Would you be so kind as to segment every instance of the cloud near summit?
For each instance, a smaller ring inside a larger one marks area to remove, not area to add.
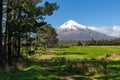
[[[107,27],[107,26],[98,27],[92,26],[94,27],[88,27],[91,29],[98,31],[102,33],[104,33],[110,36],[120,37],[120,26]]]

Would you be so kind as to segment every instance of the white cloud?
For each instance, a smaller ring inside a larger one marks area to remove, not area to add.
[[[87,27],[93,30],[100,31],[98,32],[104,33],[110,36],[120,37],[120,26],[106,27],[108,26],[97,27],[93,26],[91,27]]]

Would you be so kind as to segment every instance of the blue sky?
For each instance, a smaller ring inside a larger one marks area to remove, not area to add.
[[[116,25],[120,25],[120,0],[47,0],[47,1],[51,2],[55,2],[61,7],[56,11],[55,11],[53,15],[49,17],[46,17],[46,21],[49,23],[51,23],[53,27],[57,27],[64,23],[66,21],[70,19],[72,19],[76,21],[81,24],[91,26],[98,26],[96,27],[105,26],[111,26],[109,27]],[[44,1],[46,0],[42,0]]]
[[[71,19],[79,23],[80,24],[87,26],[90,26],[90,28],[106,34],[111,36],[120,37],[120,0],[43,0],[43,2],[46,1],[52,2],[56,2],[58,4],[60,8],[58,10],[54,11],[54,14],[53,15],[48,17],[48,15],[45,20],[46,21],[51,24],[52,24],[53,27],[56,28],[60,26],[65,22]]]

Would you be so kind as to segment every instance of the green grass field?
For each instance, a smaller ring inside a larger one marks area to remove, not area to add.
[[[52,49],[50,49],[49,48],[48,53],[53,53],[49,56],[54,57],[64,57],[68,59],[81,59],[88,58],[86,59],[91,58],[97,58],[108,53],[109,54],[120,53],[120,46],[71,46],[67,48]],[[42,55],[43,59],[46,55]]]
[[[15,72],[8,73],[4,75],[0,75],[0,80],[95,80],[120,80],[120,57],[114,57],[113,59],[107,60],[98,60],[99,57],[105,55],[106,53],[111,54],[120,53],[120,46],[69,46],[71,47],[63,48],[51,48],[44,52],[43,54],[39,53],[39,50],[41,53],[41,49],[40,51],[39,49],[37,54],[30,56],[29,57],[29,58],[33,58],[32,61],[28,62],[27,66],[26,68],[22,70],[17,70],[19,71]],[[69,64],[67,60],[69,60],[73,63],[71,64],[77,65],[75,64],[74,64],[74,60],[78,60],[82,61],[86,60],[88,66],[90,62],[90,64],[95,65],[95,67],[90,67],[90,69],[97,68],[98,70],[99,71],[91,72],[90,72],[86,70],[74,68],[69,68],[65,66],[68,64]],[[104,74],[100,72],[104,71],[104,70],[102,66],[104,65],[104,62],[107,62],[107,66],[106,66],[108,73],[109,74]],[[94,58],[96,60],[90,60]],[[62,59],[63,58],[65,59]]]

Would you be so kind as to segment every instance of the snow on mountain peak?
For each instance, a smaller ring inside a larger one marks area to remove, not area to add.
[[[68,20],[68,21],[64,23],[64,24],[59,27],[59,29],[67,29],[67,30],[71,29],[76,30],[81,29],[85,29],[87,27],[80,24],[79,25],[76,21],[72,20]]]

